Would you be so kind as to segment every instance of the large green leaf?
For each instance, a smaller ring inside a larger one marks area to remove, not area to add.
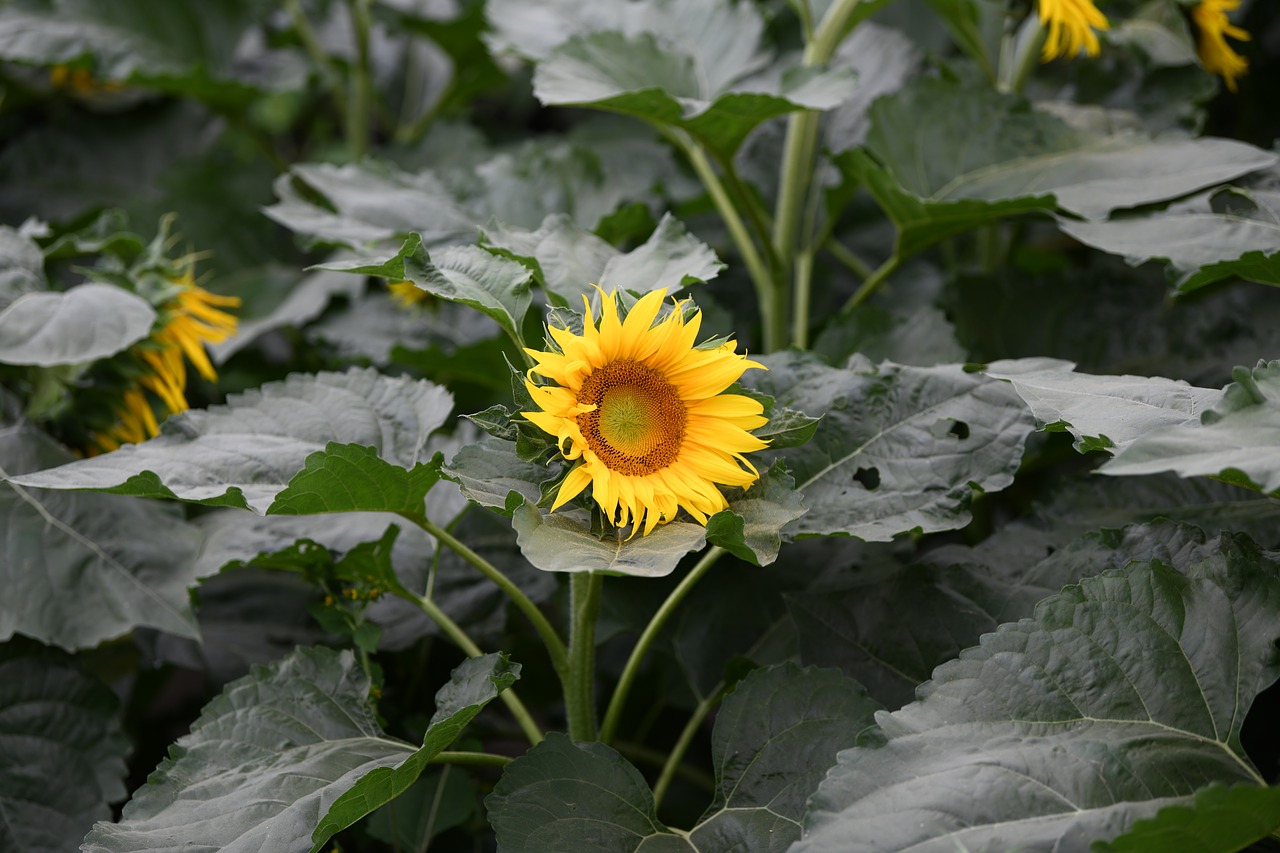
[[[1015,373],[987,372],[994,378],[1007,380],[1028,405],[1038,421],[1047,429],[1066,429],[1075,437],[1077,450],[1106,449],[1121,450],[1151,431],[1168,426],[1199,422],[1200,415],[1221,400],[1222,392],[1160,377],[1118,376],[1097,376],[1074,372],[1069,362],[1060,362],[1044,368]]]
[[[541,483],[550,479],[552,475],[546,467],[520,459],[516,452],[516,443],[484,435],[478,442],[461,447],[443,472],[458,484],[466,497],[481,506],[493,508],[509,516],[520,504],[536,505],[541,496]]]
[[[660,40],[652,32],[642,31],[632,34],[608,31],[572,37],[538,64],[534,77],[534,94],[548,106],[592,106],[687,130],[722,157],[732,156],[752,129],[767,120],[799,109],[831,109],[853,92],[855,75],[848,69],[821,70],[797,66],[744,79],[716,74],[720,68],[707,69],[698,57]],[[750,8],[749,4],[738,4],[739,9]],[[732,34],[720,33],[720,40]]]
[[[1120,218],[1099,222],[1060,221],[1061,230],[1087,245],[1122,256],[1135,265],[1151,260],[1161,260],[1169,265],[1179,291],[1187,292],[1233,276],[1265,284],[1280,285],[1280,223],[1228,213],[1192,212],[1160,212],[1141,217]]]
[[[34,292],[18,297],[0,312],[0,362],[19,365],[49,366],[87,362],[111,356],[147,336],[157,315],[146,300],[120,287],[98,283],[86,283],[64,292]]]
[[[1254,842],[1264,839],[1280,826],[1280,788],[1249,785],[1224,786],[1214,784],[1199,791],[1192,805],[1175,805],[1162,809],[1155,817],[1137,821],[1129,831],[1110,842],[1100,842],[1093,846],[1094,853],[1234,853]]]
[[[45,290],[47,286],[44,270],[44,256],[39,246],[26,234],[6,226],[0,226],[0,308],[4,308],[15,299],[27,292]]]
[[[491,654],[466,661],[454,670],[451,681],[436,694],[437,709],[428,723],[422,746],[397,766],[375,768],[362,777],[331,805],[312,834],[312,853],[317,853],[331,836],[404,793],[419,777],[429,761],[456,740],[468,723],[491,701],[518,679],[521,665],[512,663],[503,655]]]
[[[919,48],[901,31],[871,22],[865,22],[857,26],[836,51],[832,64],[851,67],[857,74],[857,86],[844,102],[829,113],[824,122],[822,132],[828,149],[833,153],[839,153],[864,142],[869,126],[868,110],[877,98],[899,90],[917,72],[922,58]]]
[[[273,266],[247,270],[238,275],[219,278],[220,292],[242,298],[242,303],[237,312],[239,320],[235,334],[226,340],[209,347],[216,361],[223,362],[267,333],[285,327],[300,328],[323,314],[336,297],[345,297],[349,303],[358,301],[364,292],[364,280],[341,273],[323,270],[302,276],[294,269]]]
[[[105,685],[81,672],[70,656],[23,638],[0,644],[0,806],[0,847],[9,853],[62,853],[75,849],[93,822],[110,816],[110,805],[124,796],[125,757],[130,745],[120,727],[117,698]]]
[[[796,491],[793,478],[786,473],[781,463],[777,463],[746,491],[733,496],[727,509],[713,515],[708,520],[706,529],[707,542],[725,549],[742,559],[759,566],[768,565],[777,559],[782,542],[782,530],[807,511],[800,493]]]
[[[1203,414],[1200,420],[1174,424],[1142,434],[1100,469],[1101,473],[1119,476],[1173,471],[1182,476],[1213,476],[1246,485],[1272,495],[1280,493],[1280,448],[1275,439],[1280,432],[1280,361],[1263,362],[1252,370],[1237,368],[1233,375],[1235,382],[1226,388],[1219,407]]]
[[[196,558],[202,541],[198,531],[183,520],[180,508],[121,496],[67,493],[31,488],[0,482],[0,514],[7,522],[0,528],[0,584],[6,592],[0,598],[0,640],[19,633],[68,649],[89,648],[143,625],[186,637],[198,637],[187,591],[202,574]],[[0,477],[18,475],[71,461],[73,454],[30,426],[0,427]]]
[[[567,850],[660,851],[664,853],[760,853],[783,850],[800,835],[800,819],[806,799],[843,745],[853,743],[879,706],[867,697],[860,685],[831,670],[805,669],[787,664],[750,673],[725,700],[713,733],[712,756],[716,774],[716,799],[690,833],[675,833],[658,821],[651,792],[638,772],[611,748],[598,743],[575,743],[556,733],[509,766],[486,803],[501,849],[510,853],[560,853]]]
[[[1192,541],[1169,556],[1173,566],[1159,560],[1137,561],[1082,582],[1039,604],[1033,618],[1005,624],[952,662],[938,668],[914,705],[878,718],[880,733],[844,753],[811,799],[797,853],[903,850],[976,851],[1082,849],[1091,841],[1114,837],[1165,806],[1192,803],[1198,790],[1210,782],[1265,784],[1240,747],[1240,729],[1253,698],[1280,674],[1272,645],[1280,636],[1280,563],[1242,535],[1226,535],[1204,545]]]
[[[320,268],[382,277],[397,281],[409,281],[432,295],[474,308],[497,321],[513,338],[518,340],[523,319],[531,303],[530,288],[531,272],[519,263],[495,255],[473,246],[451,247],[438,250],[432,258],[423,247],[421,235],[413,234],[404,243],[396,254],[389,258],[371,258],[330,262]]]
[[[342,445],[330,442],[324,450],[307,456],[305,466],[274,499],[267,514],[298,515],[345,512],[388,512],[415,518],[423,516],[426,495],[440,479],[441,454],[408,470],[381,459],[374,448],[355,444]]]
[[[587,511],[565,507],[552,513],[543,514],[536,506],[525,504],[513,511],[512,522],[522,554],[538,569],[556,572],[596,572],[642,577],[662,577],[671,573],[686,554],[702,548],[706,542],[706,529],[695,523],[675,521],[660,525],[647,535],[636,535],[629,539],[620,532],[598,534],[591,529],[591,514]]]
[[[374,769],[399,767],[420,753],[413,745],[386,736],[378,725],[369,699],[371,682],[350,653],[320,648],[304,648],[231,684],[206,707],[189,734],[180,739],[126,807],[120,823],[98,823],[85,839],[85,853],[115,853],[172,850],[176,837],[183,845],[232,853],[267,850],[309,850],[319,836],[315,823]],[[496,654],[465,663],[438,697],[443,715],[429,726],[423,748],[439,752],[459,732],[462,717],[469,718],[496,693],[496,683],[481,684],[478,671],[486,667],[505,678],[512,674],[512,666]]]
[[[384,461],[409,469],[423,460],[429,434],[446,422],[453,402],[449,392],[426,381],[386,377],[368,369],[294,376],[228,398],[227,405],[186,412],[168,419],[157,438],[110,453],[12,479],[18,485],[42,488],[99,490],[125,494],[172,497],[194,502],[266,510],[279,492],[304,468],[307,457],[332,442],[371,445]]]
[[[798,535],[843,533],[871,541],[888,541],[896,535],[917,529],[926,532],[963,527],[969,520],[968,506],[974,487],[993,492],[1011,483],[1033,421],[1019,398],[1008,386],[949,364],[928,369],[885,363],[876,368],[864,359],[854,359],[849,368],[839,369],[824,365],[811,356],[789,353],[761,358],[770,370],[748,377],[756,387],[775,397],[779,404],[823,417],[811,442],[781,452],[810,510],[787,529]]]

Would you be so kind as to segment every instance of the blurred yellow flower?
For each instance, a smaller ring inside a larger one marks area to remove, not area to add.
[[[159,430],[158,424],[150,403],[142,391],[136,388],[125,391],[122,397],[123,408],[117,412],[119,422],[105,434],[95,436],[96,445],[103,451],[112,451],[127,443],[140,443],[158,434]]]
[[[88,96],[103,92],[117,92],[123,90],[123,86],[120,82],[108,81],[99,81],[87,69],[80,67],[73,68],[65,65],[58,65],[50,69],[50,83],[56,88],[65,90],[77,96]]]
[[[1048,62],[1061,56],[1074,57],[1083,50],[1089,57],[1100,54],[1100,44],[1095,31],[1109,29],[1110,25],[1105,16],[1097,9],[1092,0],[1039,0],[1039,18],[1048,31],[1042,54],[1042,61]]]
[[[528,372],[553,380],[556,385],[525,384],[540,411],[522,413],[525,418],[556,438],[563,458],[576,462],[559,488],[552,511],[591,486],[593,498],[612,524],[648,534],[659,524],[673,520],[681,507],[702,524],[728,504],[716,484],[747,488],[758,479],[758,472],[742,455],[767,446],[747,431],[765,425],[762,404],[746,396],[722,393],[749,368],[763,366],[736,352],[733,340],[711,348],[694,347],[701,321],[700,311],[687,322],[678,306],[654,326],[667,291],[661,289],[645,294],[621,320],[612,293],[602,295],[602,310],[598,328],[588,305],[582,335],[551,326],[548,331],[555,346],[552,351],[526,350],[537,364]]]
[[[1197,51],[1203,65],[1208,72],[1222,76],[1229,90],[1233,92],[1237,90],[1236,79],[1246,73],[1248,66],[1247,60],[1234,51],[1226,40],[1226,35],[1243,42],[1250,39],[1249,33],[1243,29],[1230,23],[1227,13],[1238,8],[1241,0],[1202,0],[1191,12],[1197,31]]]
[[[428,298],[429,294],[409,281],[388,282],[388,288],[394,301],[406,308],[411,307],[424,301]]]

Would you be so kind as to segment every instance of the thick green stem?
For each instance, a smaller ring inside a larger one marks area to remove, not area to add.
[[[846,316],[873,294],[876,289],[897,269],[901,262],[901,258],[895,253],[871,273],[863,282],[859,288],[841,309],[840,316]]]
[[[660,805],[694,737],[709,713],[720,700],[720,692],[718,691],[700,702],[693,712],[668,756],[653,789],[655,809]]]
[[[431,618],[452,641],[470,657],[481,657],[484,653],[465,632],[429,598],[417,597],[411,599]],[[532,745],[540,743],[544,736],[527,709],[511,688],[500,692],[499,697],[506,705]]]
[[[767,352],[780,348],[785,340],[785,317],[779,315],[776,283],[755,245],[743,220],[701,145],[681,130],[667,130],[667,134],[682,148],[699,178],[706,188],[718,212],[724,221],[736,246],[743,259],[755,287],[764,331],[764,347]]]
[[[490,766],[503,767],[513,761],[512,757],[488,753],[464,751],[444,751],[430,758],[427,764],[446,765],[477,766]]]
[[[638,640],[623,670],[608,706],[600,732],[600,740],[608,743],[615,736],[628,695],[645,657],[650,648],[667,621],[684,598],[726,551],[713,545],[671,593],[655,613]]]
[[[571,576],[571,637],[569,647],[569,664],[568,677],[564,683],[566,712],[569,736],[578,742],[596,740],[596,723],[594,691],[595,629],[600,607],[603,575],[593,572],[578,572]]]
[[[328,90],[338,113],[345,125],[347,120],[346,109],[346,99],[339,80],[331,68],[329,58],[322,48],[300,5],[298,0],[285,0],[285,7],[292,21],[294,29],[308,54],[317,67],[321,79]]]
[[[368,151],[372,80],[370,70],[370,39],[371,23],[369,7],[369,0],[347,0],[352,20],[356,51],[356,60],[350,87],[347,130],[349,154],[352,161],[359,161]]]
[[[448,548],[452,550],[496,584],[528,618],[546,647],[554,668],[563,677],[568,668],[567,653],[563,642],[552,625],[533,602],[502,572],[447,531],[424,518],[409,518]]]
[[[852,251],[834,239],[828,239],[823,246],[833,257],[861,279],[865,280],[873,273],[872,268]]]
[[[1001,90],[1021,94],[1033,69],[1040,64],[1043,45],[1048,32],[1042,23],[1038,23],[1034,34],[1024,40],[1020,51],[1016,52],[1011,71],[1008,72],[1007,79],[1005,69],[1001,67]]]
[[[801,349],[808,349],[808,340],[811,288],[814,258],[814,250],[810,247],[799,252],[796,258],[794,305],[792,316],[793,327],[792,336],[792,346]]]

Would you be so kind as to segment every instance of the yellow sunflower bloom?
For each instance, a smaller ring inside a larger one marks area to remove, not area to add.
[[[105,434],[95,436],[96,445],[103,451],[112,451],[127,443],[140,443],[158,434],[159,427],[150,403],[140,389],[131,389],[124,392],[122,399],[123,407],[118,413],[119,422]]]
[[[632,536],[643,527],[645,536],[660,523],[672,521],[681,507],[701,523],[728,505],[717,485],[747,488],[758,479],[758,472],[742,455],[765,448],[766,443],[747,432],[766,424],[761,403],[744,396],[722,393],[750,367],[764,368],[736,352],[733,340],[709,349],[694,348],[701,321],[700,311],[686,321],[678,307],[654,325],[667,291],[660,289],[647,294],[620,320],[613,293],[604,294],[598,328],[588,302],[582,336],[561,328],[548,328],[557,351],[526,350],[536,363],[525,386],[541,411],[522,413],[525,418],[556,439],[564,459],[577,462],[563,481],[553,505],[553,511],[591,486],[593,499],[616,527],[634,524]],[[554,381],[555,385],[534,384],[533,373]]]
[[[389,282],[388,287],[393,300],[405,308],[409,308],[426,300],[429,294],[409,281]]]
[[[1039,0],[1039,17],[1043,25],[1049,29],[1042,52],[1042,61],[1048,62],[1061,56],[1074,57],[1083,50],[1089,57],[1100,54],[1100,44],[1095,31],[1109,29],[1109,23],[1105,16],[1097,9],[1092,0]]]
[[[1202,0],[1191,12],[1197,31],[1197,52],[1204,67],[1208,72],[1222,76],[1229,90],[1233,92],[1237,90],[1236,79],[1246,73],[1248,66],[1247,60],[1234,51],[1226,40],[1226,35],[1242,42],[1251,38],[1247,31],[1230,23],[1227,13],[1240,6],[1240,0]]]

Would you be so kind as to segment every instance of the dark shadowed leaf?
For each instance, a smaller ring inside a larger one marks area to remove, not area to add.
[[[124,796],[125,757],[130,745],[120,727],[117,698],[106,686],[80,672],[71,656],[21,638],[0,644],[0,744],[5,759],[0,763],[0,848],[15,853],[62,853],[75,849],[94,821],[109,817],[111,804]]]
[[[419,752],[413,745],[387,737],[378,726],[369,698],[371,683],[350,652],[304,647],[269,667],[257,667],[250,675],[231,684],[205,708],[201,716],[125,808],[120,824],[98,823],[85,839],[86,853],[113,853],[172,850],[175,836],[185,845],[234,853],[271,849],[311,850],[316,823],[338,799],[375,768],[397,767]],[[498,654],[465,663],[437,698],[447,715],[433,721],[426,740],[438,751],[460,731],[459,717],[475,713],[467,702],[477,667],[510,667]]]
[[[21,365],[48,366],[86,362],[111,356],[147,336],[157,315],[146,300],[120,287],[98,283],[87,283],[63,292],[33,292],[19,297],[0,312],[0,362]]]
[[[550,853],[591,849],[701,853],[760,853],[783,850],[800,835],[800,819],[805,801],[843,746],[854,743],[879,707],[857,683],[832,670],[802,669],[792,663],[751,672],[724,701],[713,733],[712,756],[716,774],[716,799],[688,836],[671,831],[658,821],[650,790],[638,772],[611,748],[597,743],[575,743],[557,733],[510,765],[486,802],[501,849],[515,853]]]
[[[1160,810],[1155,817],[1137,821],[1129,831],[1112,841],[1093,844],[1093,853],[1234,853],[1257,841],[1264,839],[1280,826],[1280,788],[1249,785],[1226,786],[1214,784],[1199,791],[1192,805],[1176,805]]]
[[[449,392],[429,382],[381,376],[376,371],[355,369],[344,373],[296,375],[229,398],[227,405],[189,411],[166,420],[159,436],[141,444],[14,479],[18,485],[62,489],[88,489],[149,496],[175,497],[192,502],[266,510],[274,498],[303,467],[308,456],[332,442],[372,445],[383,460],[407,469],[423,461],[428,435],[446,422],[453,403]]]
[[[885,363],[876,368],[864,359],[855,359],[847,369],[827,367],[815,358],[794,353],[762,357],[770,371],[749,377],[753,385],[776,398],[777,402],[823,418],[811,442],[781,452],[810,510],[790,526],[789,532],[800,535],[842,533],[873,541],[884,541],[916,528],[926,532],[962,527],[969,521],[968,506],[973,488],[996,491],[1010,484],[1033,422],[1023,403],[1007,385],[965,371],[958,365],[919,368]]]
[[[29,237],[17,230],[6,226],[0,226],[0,308],[4,308],[15,299],[26,293],[45,290],[47,286],[44,270],[44,258],[41,248]]]
[[[1074,585],[1038,605],[1033,618],[1003,625],[954,661],[939,667],[920,691],[921,700],[895,713],[878,716],[881,731],[845,753],[811,799],[797,853],[901,850],[954,851],[958,844],[971,851],[1082,849],[1091,841],[1112,838],[1169,805],[1191,805],[1198,790],[1211,782],[1265,784],[1242,751],[1239,732],[1253,697],[1280,673],[1274,653],[1280,603],[1280,577],[1275,559],[1241,535],[1226,535],[1203,545],[1192,542],[1170,554],[1173,566],[1160,560],[1137,561]]]
[[[198,635],[187,592],[202,573],[196,559],[202,537],[176,507],[120,496],[46,491],[0,481],[0,516],[7,520],[0,528],[0,606],[0,640],[21,633],[67,649],[87,648],[145,625],[192,639]],[[23,426],[0,427],[0,477],[17,475],[68,462],[73,455],[38,430]]]

